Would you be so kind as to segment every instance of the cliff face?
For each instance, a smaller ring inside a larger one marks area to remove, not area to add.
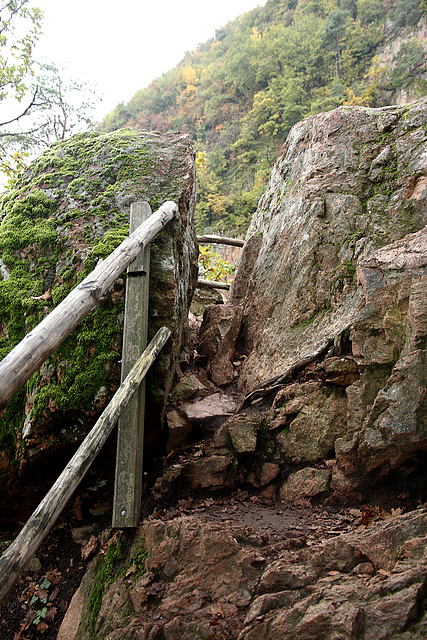
[[[391,104],[404,105],[425,95],[427,86],[427,71],[422,61],[427,52],[427,21],[423,19],[416,24],[405,28],[397,35],[386,37],[384,43],[378,48],[374,64],[372,65],[382,77],[382,86],[379,90],[381,104]]]
[[[155,133],[137,133],[125,130],[111,135],[85,134],[55,145],[32,164],[14,191],[5,196],[1,204],[0,249],[2,279],[0,283],[0,348],[3,356],[92,270],[98,261],[104,258],[127,236],[130,203],[140,200],[149,201],[153,212],[167,199],[177,201],[180,215],[152,242],[151,262],[149,339],[163,323],[173,330],[173,339],[162,354],[148,383],[150,398],[150,421],[154,430],[159,426],[180,354],[185,345],[188,310],[197,275],[197,247],[192,224],[195,200],[194,155],[189,137],[178,134],[161,136]],[[17,457],[21,465],[81,439],[108,402],[119,381],[124,304],[125,273],[98,305],[12,401],[2,418],[1,427],[3,472],[9,473],[11,464]]]
[[[342,107],[334,111],[308,118],[292,129],[248,232],[245,246],[233,285],[232,302],[244,307],[244,346],[248,356],[239,381],[246,390],[251,390],[260,382],[279,374],[298,360],[320,350],[350,327],[351,321],[362,300],[362,290],[355,277],[357,264],[377,249],[420,229],[426,224],[426,102],[420,102],[412,107],[375,109]]]
[[[293,127],[251,225],[233,286],[232,303],[244,308],[241,348],[247,356],[241,368],[240,386],[248,392],[259,386],[282,386],[281,401],[276,399],[277,414],[284,430],[280,437],[281,449],[292,461],[316,463],[327,457],[338,457],[338,466],[334,469],[332,486],[341,492],[361,482],[361,470],[386,475],[427,448],[425,382],[427,242],[425,226],[427,219],[427,101],[421,101],[408,107],[376,109],[344,108],[309,118]],[[287,392],[286,384],[298,380],[304,384]]]

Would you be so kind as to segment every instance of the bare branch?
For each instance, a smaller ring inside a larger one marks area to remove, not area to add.
[[[34,106],[35,102],[38,92],[38,86],[36,86],[34,94],[32,98],[31,102],[24,111],[24,112],[10,120],[2,123],[0,123],[0,126],[5,126],[10,124],[19,120],[23,117],[28,114],[29,110]]]

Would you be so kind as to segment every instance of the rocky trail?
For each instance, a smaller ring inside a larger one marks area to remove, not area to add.
[[[402,512],[401,508],[386,510],[377,506],[364,505],[359,508],[344,508],[304,505],[288,505],[237,490],[234,495],[183,499],[167,508],[156,508],[143,519],[147,529],[189,528],[192,534],[207,538],[207,545],[196,563],[192,557],[193,580],[186,587],[190,601],[194,600],[194,613],[205,608],[202,616],[195,615],[198,627],[214,628],[215,634],[200,637],[237,638],[248,612],[250,597],[248,592],[241,602],[242,576],[238,578],[240,590],[228,598],[227,606],[201,606],[215,599],[210,591],[223,570],[219,564],[208,576],[200,575],[204,562],[212,563],[211,554],[219,561],[218,554],[241,554],[255,568],[258,579],[265,567],[278,562],[286,555],[311,549],[314,553],[322,545],[336,542],[349,535],[363,535],[379,524],[395,521]],[[89,565],[105,556],[108,547],[117,534],[108,527],[112,504],[111,482],[106,482],[95,494],[86,488],[78,493],[21,578],[2,609],[0,621],[0,637],[5,639],[72,638],[81,614],[78,598],[72,600]],[[167,583],[166,577],[157,582],[152,571],[146,574],[146,596],[150,611],[161,604],[161,627],[175,619],[173,614],[178,602],[165,606],[163,601]],[[357,564],[351,569],[354,580],[368,582],[377,571],[368,560]],[[301,598],[309,593],[305,581],[294,577]],[[130,545],[131,535],[123,533],[123,540]],[[382,581],[388,577],[388,572],[379,570]],[[121,610],[124,603],[115,602],[114,610]],[[141,614],[143,607],[137,603],[135,613]],[[45,606],[47,610],[42,618],[39,614]],[[115,634],[114,638],[135,636]],[[151,619],[156,622],[156,613],[150,613]],[[202,600],[197,595],[201,589],[204,593]],[[335,568],[329,574],[340,575]],[[165,566],[162,570],[167,572],[172,569]]]
[[[224,426],[239,415],[229,413],[241,404],[242,398],[233,385],[220,389],[210,383],[197,355],[175,391],[169,414],[187,403],[185,415],[192,417],[190,432],[170,423],[168,453],[146,472],[140,526],[136,532],[111,530],[115,438],[108,442],[101,462],[96,463],[0,611],[0,638],[17,640],[91,638],[145,638],[172,640],[176,638],[253,639],[265,636],[285,638],[415,637],[402,635],[408,626],[419,629],[418,610],[422,611],[425,592],[423,573],[427,540],[427,508],[409,503],[408,496],[384,492],[368,504],[349,505],[329,504],[314,494],[290,503],[278,500],[268,481],[264,487],[249,486],[235,470],[230,474],[230,459],[224,455],[223,438]],[[119,545],[120,549],[111,578],[103,587],[103,600],[94,624],[86,608],[97,569]],[[250,415],[254,420],[268,413],[271,402],[253,404]],[[408,597],[411,603],[402,621],[393,608],[400,610],[400,597]],[[384,621],[385,593],[391,598],[386,607],[391,616]],[[382,635],[378,635],[374,620],[381,620]],[[243,467],[256,467],[256,459],[252,457]],[[399,546],[399,539],[409,534],[410,540]],[[411,506],[419,506],[415,511],[404,514]],[[368,617],[370,632],[364,633]],[[143,571],[139,563],[143,549]]]
[[[227,302],[203,300],[204,311],[189,308],[197,282],[197,243],[192,223],[196,198],[194,156],[188,136],[95,137],[87,141],[96,160],[101,144],[113,158],[118,142],[129,150],[116,165],[118,195],[109,205],[110,224],[119,223],[130,201],[147,195],[150,184],[156,199],[169,192],[170,175],[153,167],[131,184],[120,171],[149,147],[155,156],[161,152],[180,178],[172,195],[180,203],[177,225],[153,251],[152,279],[156,305],[150,323],[172,326],[174,337],[147,380],[148,401],[143,498],[140,525],[133,531],[111,530],[115,443],[112,437],[0,612],[0,638],[19,640],[296,640],[420,640],[427,637],[427,396],[426,392],[427,278],[427,103],[424,98],[410,105],[377,109],[345,107],[306,118],[293,127],[273,168],[268,185],[251,222]],[[21,435],[14,450],[1,453],[3,547],[11,539],[38,501],[37,490],[58,476],[56,464],[84,436],[82,427],[104,408],[118,368],[120,316],[114,303],[111,319],[97,332],[81,333],[83,349],[72,348],[45,367],[36,386],[21,397],[27,436]],[[55,204],[42,191],[43,216],[54,210],[66,251],[57,264],[58,284],[71,256],[82,267],[83,253],[75,254],[76,246],[91,246],[83,231],[98,196],[88,190],[78,218],[62,227],[62,215],[74,206],[69,186],[60,180]],[[103,379],[91,379],[95,400],[86,399],[87,387],[80,383],[78,398],[54,392],[67,386],[64,371],[78,372],[98,343],[106,350],[96,356],[108,365],[113,347],[115,366],[105,366]],[[21,197],[34,198],[32,174],[28,173]],[[62,157],[79,157],[79,149],[65,142]],[[102,305],[123,299],[123,282]],[[35,167],[40,187],[46,167]]]

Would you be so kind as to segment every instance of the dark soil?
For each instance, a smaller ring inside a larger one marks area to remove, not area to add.
[[[42,638],[48,640],[56,638],[62,619],[86,569],[87,561],[82,560],[82,549],[93,534],[97,536],[111,524],[111,516],[113,489],[113,469],[104,461],[110,459],[112,453],[106,450],[103,462],[105,467],[100,469],[100,464],[95,464],[45,540],[0,609],[0,640],[30,640]],[[2,518],[0,522],[0,551],[3,551],[9,541],[18,533],[24,522],[20,521],[11,522],[9,518]],[[38,503],[38,492],[32,498],[27,490],[21,503],[21,510],[16,509],[23,520],[29,516]]]

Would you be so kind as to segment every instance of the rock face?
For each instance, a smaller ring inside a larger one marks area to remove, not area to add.
[[[107,256],[127,235],[130,203],[140,200],[149,201],[153,212],[167,199],[177,201],[180,215],[152,242],[151,259],[149,339],[163,325],[170,326],[174,337],[162,353],[148,382],[151,432],[159,427],[182,350],[185,346],[188,311],[197,276],[197,246],[192,223],[195,200],[194,154],[188,137],[180,134],[137,133],[125,130],[105,135],[96,133],[79,135],[63,143],[55,144],[32,164],[14,190],[3,198],[1,205],[0,254],[2,268],[0,324],[1,356],[5,354],[91,271],[99,260]],[[0,431],[3,447],[11,463],[17,455],[22,466],[29,459],[37,460],[45,449],[52,451],[82,438],[109,400],[119,381],[125,282],[123,277],[117,281],[95,309],[32,378],[21,393],[12,401],[3,416]]]
[[[241,374],[241,384],[249,391],[259,383],[280,374],[297,361],[323,348],[349,328],[364,294],[355,277],[357,263],[369,257],[377,249],[423,228],[427,222],[427,185],[426,132],[427,110],[425,101],[409,107],[376,109],[342,107],[334,111],[308,118],[294,126],[284,146],[282,154],[272,172],[270,182],[251,224],[233,285],[231,303],[242,305],[244,313],[244,344],[248,357]]]
[[[241,309],[232,305],[222,304],[224,305],[214,305],[207,307],[204,313],[199,346],[197,351],[203,356],[208,356],[207,369],[207,373],[215,384],[220,385],[229,384],[237,376],[232,362],[234,357],[236,343],[240,330],[242,315]]]
[[[305,516],[311,532],[309,539],[301,535],[301,513],[297,510],[268,509],[260,505],[254,519],[254,504],[236,505],[222,505],[209,509],[198,503],[191,515],[174,514],[149,520],[138,530],[128,558],[122,560],[125,569],[116,568],[117,579],[107,586],[93,624],[93,633],[111,640],[175,640],[195,638],[235,640],[341,638],[348,640],[400,639],[422,640],[427,632],[427,618],[423,604],[427,571],[426,554],[427,514],[425,509],[387,519],[367,527],[350,514],[323,514],[313,511]],[[65,640],[90,640],[87,624],[92,613],[87,609],[87,579],[74,597],[58,637]],[[349,521],[354,521],[353,528],[339,535]],[[72,620],[74,628],[72,634],[66,635]],[[80,606],[86,592],[86,606]],[[93,578],[93,569],[87,577]]]
[[[277,438],[281,451],[291,463],[314,465],[327,458],[339,460],[333,469],[330,488],[341,495],[402,469],[414,470],[427,447],[426,414],[427,266],[427,101],[399,108],[370,109],[345,107],[307,119],[293,127],[250,227],[233,285],[230,303],[243,309],[243,327],[238,346],[247,357],[241,367],[240,386],[258,396],[263,389],[281,393],[276,398],[271,427],[283,429]]]

